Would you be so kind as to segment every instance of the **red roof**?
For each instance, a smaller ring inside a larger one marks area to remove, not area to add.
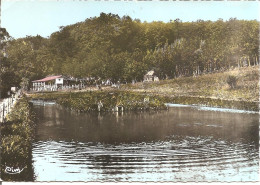
[[[63,76],[61,75],[57,76],[52,76],[46,77],[42,79],[33,81],[31,82],[44,82],[54,80]]]

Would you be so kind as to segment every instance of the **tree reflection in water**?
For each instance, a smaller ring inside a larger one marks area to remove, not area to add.
[[[148,112],[125,112],[120,114],[112,113],[75,113],[56,105],[43,107],[35,106],[39,121],[36,140],[34,144],[33,153],[34,166],[37,180],[61,180],[84,181],[191,181],[223,181],[258,180],[258,114],[247,114],[206,111],[201,111],[188,107],[172,108],[168,111]],[[48,173],[42,169],[47,166],[52,170]],[[60,171],[54,175],[52,171]]]

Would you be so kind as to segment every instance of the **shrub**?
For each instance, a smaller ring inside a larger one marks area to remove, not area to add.
[[[229,75],[227,79],[227,82],[230,88],[232,89],[236,88],[238,78],[235,76]]]

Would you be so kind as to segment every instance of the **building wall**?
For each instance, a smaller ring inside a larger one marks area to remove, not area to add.
[[[63,83],[64,79],[62,78],[58,78],[55,80],[55,84],[58,85],[63,85]]]

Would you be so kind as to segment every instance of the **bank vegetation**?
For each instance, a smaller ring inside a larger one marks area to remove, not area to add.
[[[32,172],[32,155],[31,150],[32,146],[32,142],[34,138],[36,125],[35,122],[35,116],[32,110],[32,106],[29,103],[26,97],[22,97],[24,98],[19,99],[15,105],[12,110],[7,116],[6,122],[1,123],[1,178],[5,181],[33,181]],[[15,174],[11,174],[5,171],[8,168],[19,169],[23,171],[19,174],[19,173]]]

